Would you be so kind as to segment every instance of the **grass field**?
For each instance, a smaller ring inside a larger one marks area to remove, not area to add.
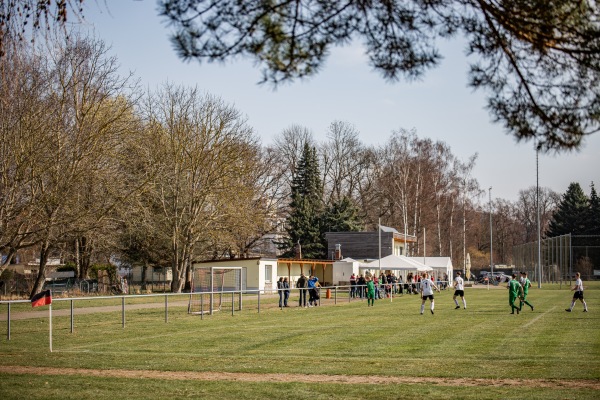
[[[547,284],[543,289],[531,288],[529,298],[536,308],[532,312],[526,305],[521,315],[510,315],[507,289],[466,288],[467,309],[455,310],[451,291],[436,294],[435,314],[419,314],[420,300],[417,295],[376,301],[375,307],[367,307],[364,301],[310,308],[298,308],[292,296],[293,307],[282,310],[276,307],[276,298],[262,299],[260,314],[252,304],[254,297],[246,301],[244,311],[234,314],[223,312],[203,318],[188,315],[186,306],[170,307],[168,324],[162,308],[127,310],[127,325],[122,329],[120,312],[77,315],[74,333],[70,333],[70,317],[53,317],[53,352],[49,353],[48,318],[16,320],[11,323],[11,341],[6,340],[6,330],[0,330],[0,399],[202,399],[391,399],[414,398],[451,399],[600,399],[600,283],[584,283],[590,312],[584,314],[580,302],[570,314],[563,310],[569,306],[572,294],[567,287]]]

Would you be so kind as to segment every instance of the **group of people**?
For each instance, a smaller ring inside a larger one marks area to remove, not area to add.
[[[299,307],[309,307],[318,306],[319,304],[318,300],[320,299],[320,284],[317,277],[311,274],[308,278],[302,272],[297,281],[296,286],[299,290]],[[307,294],[308,296],[308,302],[307,299]]]
[[[534,307],[527,299],[529,289],[531,285],[527,272],[520,272],[520,279],[517,281],[517,274],[513,273],[507,287],[509,291],[509,305],[511,309],[511,314],[520,313],[524,304],[528,305],[533,312]],[[382,273],[385,278],[378,278],[369,274],[357,278],[353,273],[351,277],[351,297],[367,297],[367,306],[374,306],[374,300],[380,296],[380,291],[376,289],[381,282],[385,282],[384,285],[389,285],[387,277]],[[320,284],[317,277],[312,275],[308,278],[302,273],[296,284],[300,294],[299,301],[299,307],[310,307],[317,306],[320,298],[319,291]],[[434,279],[425,271],[418,279],[422,301],[420,313],[424,313],[426,300],[430,300],[430,312],[434,315],[434,290],[440,292],[440,287],[434,283]],[[464,294],[464,281],[459,270],[454,282],[455,291],[453,297],[456,310],[461,308],[458,299],[460,297],[464,310],[468,307]],[[584,312],[588,311],[583,294],[583,284],[579,272],[577,272],[575,285],[571,290],[575,292],[570,307],[564,311],[571,312],[579,299],[584,307]],[[287,277],[281,277],[277,284],[280,307],[288,307],[290,288]],[[407,282],[413,281],[412,275],[410,281],[407,276]],[[309,297],[307,302],[307,292]]]
[[[289,282],[287,277],[280,277],[278,281],[277,282],[277,286],[279,298],[279,307],[289,307],[288,303],[290,292],[290,287]]]
[[[519,314],[522,309],[523,304],[527,304],[533,312],[534,306],[527,301],[528,291],[531,286],[531,283],[527,275],[527,272],[520,272],[520,278],[518,281],[516,272],[511,275],[511,279],[508,283],[507,287],[509,290],[509,304],[511,308],[511,314],[515,313]],[[515,304],[518,298],[519,302],[518,308]]]
[[[435,284],[433,276],[429,276],[428,272],[423,272],[419,280],[420,284],[420,293],[422,302],[421,304],[420,315],[424,314],[426,300],[430,300],[430,310],[431,314],[434,314],[434,290],[440,292],[442,283]],[[455,309],[460,309],[460,306],[456,297],[460,297],[465,310],[467,307],[464,295],[464,281],[459,270],[454,281],[455,291],[453,296],[453,300],[456,306]]]

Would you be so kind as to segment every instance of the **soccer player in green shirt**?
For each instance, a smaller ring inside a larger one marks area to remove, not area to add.
[[[518,315],[521,309],[514,304],[515,300],[523,295],[523,288],[519,282],[516,278],[516,274],[514,272],[512,275],[512,280],[508,284],[507,288],[509,289],[509,304],[512,310],[511,314],[515,314],[514,313],[516,309]]]
[[[375,292],[375,286],[373,281],[371,277],[367,277],[366,279],[367,281],[367,285],[366,289],[368,306],[374,306]]]
[[[527,276],[527,272],[521,272],[521,283],[523,290],[523,295],[521,299],[520,306],[521,310],[522,309],[523,303],[527,304],[531,309],[533,312],[534,306],[527,301],[528,290],[531,285],[531,283]]]

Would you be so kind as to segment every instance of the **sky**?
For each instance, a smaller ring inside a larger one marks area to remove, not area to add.
[[[295,125],[308,128],[317,142],[324,142],[330,124],[335,121],[343,121],[353,125],[359,133],[359,138],[364,145],[383,146],[395,130],[414,130],[419,137],[445,142],[456,156],[464,162],[475,153],[479,156],[472,174],[485,192],[482,201],[501,199],[516,201],[520,190],[535,186],[539,176],[539,185],[563,194],[571,182],[578,182],[589,196],[591,182],[600,185],[600,134],[588,136],[579,151],[557,154],[540,154],[536,169],[536,156],[532,142],[517,143],[513,137],[505,133],[501,125],[492,123],[490,115],[485,109],[485,93],[467,87],[468,60],[464,52],[464,42],[456,41],[438,43],[444,58],[438,67],[429,71],[417,82],[386,82],[381,75],[370,68],[359,43],[333,49],[320,73],[310,78],[274,88],[257,84],[261,77],[260,68],[247,59],[233,59],[224,64],[187,62],[178,58],[169,40],[170,29],[163,18],[159,17],[155,0],[89,0],[84,3],[84,28],[111,46],[110,54],[117,57],[122,76],[132,71],[143,87],[154,91],[166,82],[198,88],[232,105],[248,118],[248,123],[266,146],[285,129]]]

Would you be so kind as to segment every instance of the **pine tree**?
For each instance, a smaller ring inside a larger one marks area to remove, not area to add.
[[[292,181],[291,192],[290,214],[287,220],[287,229],[288,238],[279,247],[285,251],[283,256],[293,256],[299,243],[301,247],[302,258],[323,258],[326,251],[321,239],[322,193],[322,186],[319,174],[319,166],[315,149],[310,147],[308,143],[305,143],[303,153]]]
[[[571,183],[563,197],[557,209],[552,216],[547,233],[547,237],[553,237],[568,234],[578,235],[586,233],[586,220],[589,214],[589,200],[578,183]]]
[[[340,201],[335,202],[325,209],[322,219],[323,221],[322,225],[325,230],[324,232],[343,232],[360,231],[362,228],[362,222],[358,214],[359,210],[348,197],[343,197]]]
[[[589,202],[588,215],[585,221],[587,226],[586,233],[593,235],[600,235],[600,199],[597,194],[595,188],[593,181],[591,184],[591,192]]]

